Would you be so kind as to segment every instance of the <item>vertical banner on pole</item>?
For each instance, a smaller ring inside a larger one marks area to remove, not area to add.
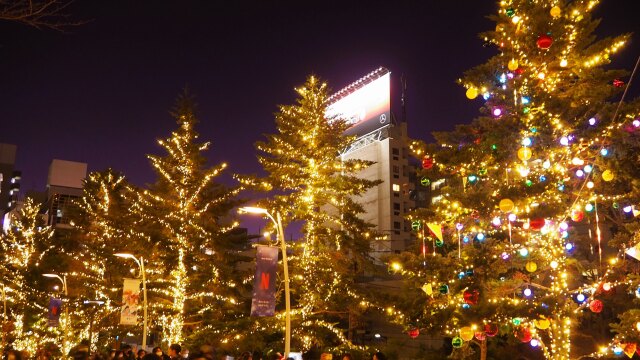
[[[62,300],[51,297],[50,300],[48,310],[48,327],[59,327],[59,323],[61,310],[62,306]]]
[[[140,279],[129,279],[125,278],[124,281],[121,313],[120,322],[121,325],[134,325],[138,324],[138,316],[137,312],[139,308],[140,283]]]
[[[275,312],[275,287],[278,253],[278,247],[262,246],[258,246],[256,257],[256,269],[254,283],[254,288],[251,309],[251,316],[273,316]]]

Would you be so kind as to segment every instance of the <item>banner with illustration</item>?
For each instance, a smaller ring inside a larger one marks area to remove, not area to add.
[[[125,278],[124,281],[122,303],[120,322],[121,325],[134,325],[138,324],[139,294],[140,296],[140,279],[131,279]]]
[[[61,308],[62,310],[62,301],[63,300],[51,297],[50,300],[48,310],[48,327],[59,327]]]
[[[251,309],[251,316],[273,316],[275,312],[275,292],[278,251],[278,247],[262,246],[258,246],[256,257],[256,269],[254,283],[254,288]]]

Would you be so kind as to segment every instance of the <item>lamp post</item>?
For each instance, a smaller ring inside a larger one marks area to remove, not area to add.
[[[283,265],[285,289],[285,349],[284,357],[286,360],[289,356],[290,351],[291,329],[291,321],[290,298],[289,281],[286,245],[281,220],[279,212],[276,212],[276,218],[273,217],[266,209],[257,207],[243,207],[239,209],[239,213],[263,214],[270,218],[276,227],[277,236],[280,243],[283,256]]]
[[[146,352],[147,330],[147,315],[148,317],[147,308],[147,300],[146,279],[146,275],[144,265],[143,257],[137,258],[133,255],[128,253],[116,253],[115,256],[123,258],[127,258],[132,259],[138,264],[140,272],[142,278],[143,288],[143,332],[142,347]]]
[[[6,345],[6,341],[7,319],[7,312],[6,295],[5,286],[3,282],[2,285],[2,290],[3,308],[3,312],[2,333],[2,347],[0,351],[4,351]],[[0,178],[1,180],[1,175]]]
[[[64,308],[65,316],[65,328],[64,330],[65,334],[64,339],[65,343],[63,347],[66,351],[67,340],[70,323],[70,319],[68,313],[69,300],[68,297],[68,290],[66,278],[66,275],[60,276],[56,274],[52,273],[46,273],[42,276],[49,278],[56,278],[62,282],[65,298],[67,298],[67,304]]]
[[[99,306],[104,304],[104,301],[98,300],[85,300],[84,299],[83,304],[88,306],[90,305],[94,307],[94,309],[91,313],[89,328],[89,345],[88,354],[91,354],[92,343],[93,333],[93,327],[95,312],[96,312],[95,307],[96,305]]]

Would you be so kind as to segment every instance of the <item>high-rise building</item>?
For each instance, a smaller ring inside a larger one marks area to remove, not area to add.
[[[59,228],[69,227],[69,212],[73,207],[73,200],[80,198],[83,192],[83,181],[87,174],[87,164],[78,162],[54,159],[49,168],[47,187],[46,201],[44,205],[45,213],[47,217],[47,224]]]
[[[15,161],[17,149],[16,145],[0,143],[0,225],[4,222],[4,215],[11,210],[17,200],[20,187],[20,172],[15,170]]]
[[[404,218],[415,205],[412,195],[415,187],[409,176],[415,172],[410,165],[406,123],[393,124],[390,106],[390,72],[384,68],[380,68],[351,84],[330,97],[327,113],[328,117],[337,116],[345,119],[353,125],[346,131],[346,135],[356,135],[356,139],[341,155],[342,160],[358,159],[371,161],[375,163],[357,175],[369,180],[382,180],[382,183],[366,192],[359,201],[365,209],[363,219],[375,225],[380,236],[373,242],[371,255],[378,259],[386,253],[398,253],[404,250],[412,241],[411,225]]]

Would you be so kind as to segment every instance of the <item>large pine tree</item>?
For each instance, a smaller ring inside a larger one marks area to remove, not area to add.
[[[596,41],[593,32],[599,22],[590,16],[598,1],[562,1],[512,0],[499,2],[498,14],[491,17],[496,23],[495,30],[481,34],[482,39],[497,46],[498,54],[479,66],[468,71],[460,81],[469,99],[483,98],[482,115],[468,125],[459,125],[453,131],[434,134],[437,143],[426,146],[416,143],[413,148],[424,164],[423,176],[434,185],[434,204],[428,211],[418,211],[411,217],[417,228],[443,228],[444,242],[425,230],[424,246],[403,255],[404,274],[413,297],[406,303],[408,325],[451,336],[457,357],[467,355],[470,343],[479,343],[482,360],[487,357],[487,340],[499,333],[511,341],[527,343],[547,359],[568,359],[574,354],[595,351],[599,345],[610,345],[602,326],[631,301],[625,287],[633,262],[625,260],[623,250],[635,244],[633,206],[638,200],[638,169],[639,103],[617,103],[625,86],[625,71],[612,70],[606,66],[615,52],[628,40],[628,35]]]
[[[203,152],[209,148],[209,142],[199,142],[199,136],[195,129],[197,122],[193,101],[186,92],[178,101],[172,114],[179,126],[169,137],[158,142],[167,153],[163,156],[148,156],[158,177],[156,182],[147,189],[140,189],[132,201],[130,211],[132,216],[137,218],[136,225],[148,241],[144,255],[148,262],[149,282],[148,287],[155,299],[150,307],[155,325],[162,329],[163,340],[171,343],[180,342],[195,329],[211,326],[242,315],[245,309],[241,305],[242,274],[235,267],[239,257],[227,233],[235,224],[226,216],[234,205],[233,197],[237,191],[213,181],[227,166],[223,163],[207,169]]]
[[[292,348],[308,350],[312,344],[323,345],[348,344],[344,328],[338,324],[344,325],[349,313],[361,313],[369,305],[368,296],[356,283],[356,277],[371,265],[370,242],[375,236],[372,226],[359,216],[365,211],[359,203],[359,196],[378,183],[356,177],[359,171],[369,166],[370,162],[358,160],[341,160],[340,153],[345,150],[353,139],[342,134],[350,126],[340,119],[328,119],[325,113],[327,107],[328,91],[327,85],[316,77],[310,76],[304,85],[296,89],[299,96],[294,105],[281,106],[275,116],[277,133],[267,135],[267,140],[256,144],[259,162],[267,173],[266,177],[245,179],[246,184],[257,185],[261,190],[272,191],[273,196],[261,204],[274,214],[279,212],[285,225],[302,220],[301,239],[288,245],[293,257],[289,264],[294,318]]]

